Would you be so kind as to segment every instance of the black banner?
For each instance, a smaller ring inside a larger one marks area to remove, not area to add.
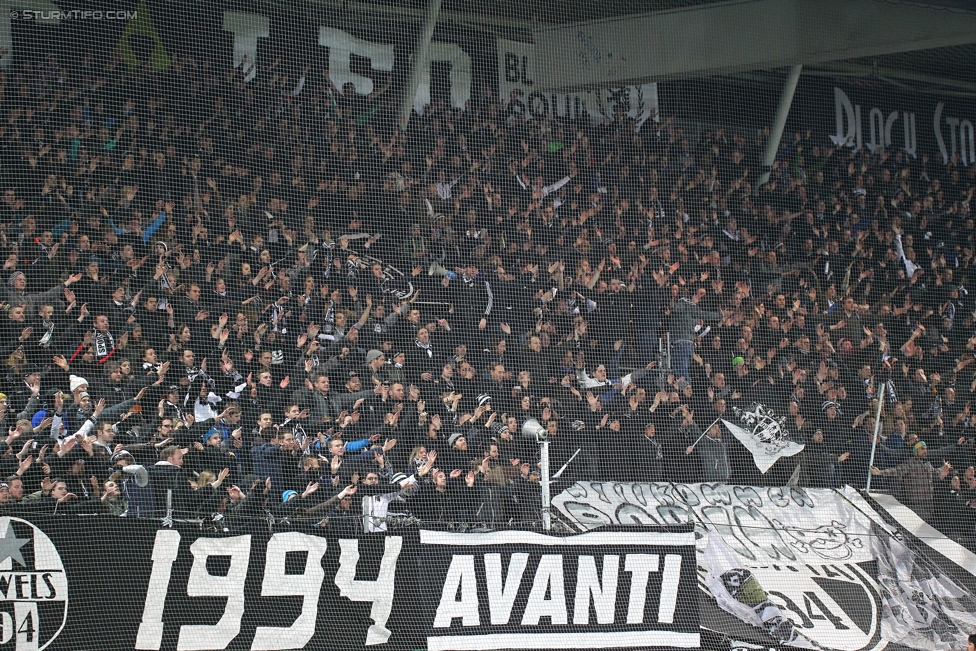
[[[256,523],[247,534],[215,537],[186,524],[167,529],[152,521],[96,517],[48,517],[30,519],[0,518],[0,649],[112,650],[295,649],[305,648],[362,649],[369,643],[381,649],[420,649],[424,638],[412,620],[419,532],[406,529],[394,535],[377,535],[348,540],[296,531],[270,531],[266,523]]]
[[[126,62],[167,62],[173,57],[188,56],[226,70],[234,65],[235,39],[254,41],[252,56],[264,70],[280,58],[276,71],[297,80],[309,65],[310,81],[328,67],[340,84],[349,74],[369,78],[372,85],[359,88],[361,95],[393,78],[388,97],[401,92],[421,22],[417,16],[404,21],[378,13],[365,20],[348,21],[337,5],[307,2],[254,4],[227,0],[188,2],[184,0],[61,0],[56,14],[75,17],[53,20],[51,11],[30,10],[28,2],[12,2],[7,20],[10,26],[10,60],[20,67],[55,56],[68,63],[93,58],[95,68],[111,63],[122,46]],[[918,90],[880,79],[823,76],[804,71],[793,99],[785,133],[786,156],[793,152],[789,145],[796,133],[811,130],[814,139],[805,146],[838,146],[848,150],[883,147],[893,151],[906,151],[911,159],[927,154],[936,160],[956,156],[965,167],[976,163],[976,103],[972,98],[934,92],[920,81]],[[507,100],[508,91],[498,97],[499,66],[507,88],[524,92],[517,104],[540,113],[558,96],[529,90],[541,82],[531,76],[526,54],[505,50],[499,63],[496,39],[487,31],[460,24],[440,22],[433,35],[434,44],[458,46],[470,60],[462,67],[459,55],[440,52],[429,67],[430,99],[460,105],[461,97],[477,101],[487,89],[493,100]],[[661,114],[705,125],[731,127],[743,133],[772,124],[786,77],[781,71],[765,70],[745,78],[709,77],[660,82],[657,89]],[[260,34],[233,30],[235,14],[267,21],[267,31]],[[579,113],[585,109],[566,94],[551,109],[557,114]],[[333,43],[321,33],[328,28],[342,36],[342,63],[332,60]],[[78,18],[94,11],[123,18],[99,20]],[[657,105],[635,88],[632,102]],[[381,62],[378,47],[386,46],[390,61]],[[133,85],[137,97],[144,91]],[[502,41],[509,48],[515,41]]]
[[[327,649],[579,649],[611,647],[691,648],[700,646],[694,533],[632,528],[560,537],[518,531],[460,534],[405,529],[351,539],[330,537],[321,531],[272,531],[262,522],[246,534],[217,536],[183,524],[168,529],[150,520],[45,516],[29,519],[0,517],[0,649],[104,650]]]
[[[696,648],[700,646],[696,562],[693,532],[675,533],[628,529],[602,530],[560,539],[531,532],[507,531],[478,534],[458,534],[430,531],[420,532],[424,579],[443,589],[426,591],[421,596],[429,600],[423,610],[434,617],[424,622],[429,632],[426,640],[428,651],[471,651],[501,649]]]

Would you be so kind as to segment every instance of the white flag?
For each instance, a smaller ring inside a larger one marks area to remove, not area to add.
[[[776,419],[761,405],[757,405],[753,412],[743,412],[739,414],[745,423],[752,426],[751,431],[739,425],[722,419],[723,424],[751,453],[757,466],[764,475],[779,458],[792,456],[802,451],[805,446],[790,440],[787,433],[782,427],[782,421]]]
[[[917,553],[908,546],[909,540],[900,540],[880,530],[877,535],[871,537],[871,550],[878,562],[878,583],[884,602],[882,626],[885,639],[911,648],[941,651],[962,648],[966,641],[967,633],[976,629],[976,618],[973,614],[974,597],[945,573],[926,556],[921,546],[916,547],[921,553]]]
[[[779,643],[802,649],[817,649],[822,648],[802,634],[794,624],[774,602],[768,599],[767,594],[751,570],[744,568],[734,552],[715,533],[709,533],[706,545],[699,556],[700,562],[706,569],[704,578],[709,591],[719,607],[750,625],[762,628]],[[732,648],[743,649],[756,648],[751,645],[744,646],[740,644]]]

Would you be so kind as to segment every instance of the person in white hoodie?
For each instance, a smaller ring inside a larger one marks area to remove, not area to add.
[[[390,491],[388,486],[381,484],[381,475],[387,475],[382,470],[385,465],[382,454],[376,454],[377,460],[381,466],[381,471],[369,470],[363,479],[360,488],[362,497],[363,529],[366,533],[386,532],[388,527],[387,519],[391,515],[405,515],[397,507],[391,506],[394,502],[405,503],[404,495],[416,486],[416,477],[398,473],[390,475],[389,484],[398,488]]]

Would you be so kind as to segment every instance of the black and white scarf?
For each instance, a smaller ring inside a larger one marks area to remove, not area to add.
[[[415,341],[416,346],[425,352],[429,359],[433,357],[433,352],[430,343],[423,343],[416,339]]]
[[[323,277],[327,279],[329,278],[332,270],[332,267],[335,254],[335,249],[334,244],[324,244],[322,247],[324,257],[322,261]]]
[[[103,332],[98,330],[93,330],[93,342],[96,359],[104,358],[113,352],[115,348],[114,338],[111,333],[107,331]]]
[[[176,413],[176,417],[185,424],[187,422],[184,410],[182,406],[176,403],[171,402],[166,399],[165,406],[173,409]]]
[[[236,400],[240,397],[240,393],[247,386],[244,376],[238,371],[232,368],[230,371],[224,371],[224,376],[232,382],[233,386],[232,390],[226,393],[226,397]]]
[[[54,320],[48,321],[41,320],[40,327],[44,329],[44,333],[38,343],[38,345],[45,348],[49,347],[54,336],[55,324]]]
[[[281,426],[291,428],[296,441],[301,445],[302,445],[308,436],[308,434],[302,425],[298,421],[297,419],[285,419]],[[305,454],[309,454],[309,450],[305,450]]]
[[[287,334],[287,327],[284,321],[285,313],[285,308],[276,302],[272,304],[272,316],[271,314],[272,331],[281,333],[282,334]]]
[[[335,329],[336,305],[334,301],[330,301],[325,311],[323,324],[321,330],[323,334],[328,335],[333,334]]]

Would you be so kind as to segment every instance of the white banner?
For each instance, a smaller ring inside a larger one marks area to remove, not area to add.
[[[537,85],[534,57],[535,45],[498,38],[497,42],[499,85],[499,97],[513,106],[513,110],[531,120],[543,117],[546,113],[563,118],[575,119],[585,113],[594,121],[613,118],[618,109],[641,124],[649,119],[659,119],[657,85],[653,83],[641,85],[582,91],[577,93],[543,93]]]
[[[872,539],[872,552],[878,563],[878,575],[883,601],[883,635],[885,639],[918,649],[948,649],[963,648],[965,641],[959,631],[976,631],[976,606],[972,595],[945,574],[922,553],[917,553],[902,539],[892,536],[877,536]],[[942,553],[946,551],[945,540],[939,541],[938,537],[919,536],[920,540],[937,543]],[[901,510],[908,511],[907,507],[901,506]]]
[[[870,548],[871,520],[852,506],[843,495],[833,490],[792,487],[761,487],[703,484],[579,482],[553,498],[552,505],[578,529],[589,530],[606,525],[666,525],[694,523],[698,528],[700,537],[713,533],[720,535],[726,544],[750,566],[760,567],[773,563],[857,563],[873,560]],[[704,541],[700,540],[699,551],[704,548]]]
[[[256,65],[258,57],[258,39],[270,37],[270,21],[266,16],[229,11],[225,11],[223,15],[223,30],[234,33],[233,57],[232,63],[235,68],[241,65],[246,57],[248,62],[244,71],[244,81],[251,81],[256,75],[257,70]]]
[[[467,53],[456,44],[432,42],[428,50],[428,59],[423,69],[419,86],[414,99],[414,109],[417,113],[422,115],[425,109],[431,102],[431,66],[434,62],[450,64],[449,80],[450,84],[450,103],[456,108],[464,109],[471,95],[472,69],[471,60]]]
[[[965,646],[967,634],[976,628],[976,600],[962,581],[953,579],[929,558],[928,538],[913,548],[853,489],[836,490],[699,484],[580,482],[554,497],[552,506],[577,530],[591,530],[606,525],[661,525],[693,523],[696,527],[700,585],[716,606],[754,627],[755,641],[768,645],[777,644],[840,651],[870,651],[894,642],[915,648],[948,651]],[[741,639],[741,631],[729,630],[718,620],[708,621],[703,610],[703,626]]]

